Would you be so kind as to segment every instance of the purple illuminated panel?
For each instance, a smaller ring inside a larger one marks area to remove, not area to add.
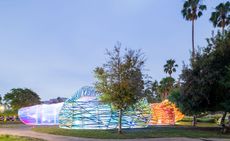
[[[26,107],[19,109],[18,114],[20,119],[24,124],[31,125],[58,125],[58,116],[61,108],[63,104],[64,103],[59,103],[55,104],[44,104],[27,107]]]

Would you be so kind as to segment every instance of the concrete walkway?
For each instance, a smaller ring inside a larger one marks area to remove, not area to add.
[[[32,131],[30,127],[22,127],[20,128],[0,128],[0,134],[6,134],[11,135],[24,136],[36,138],[43,139],[49,141],[102,141],[100,140],[107,141],[117,141],[114,139],[95,139],[85,138],[71,137],[56,135],[47,134],[43,133],[40,133]],[[182,138],[151,138],[147,139],[124,139],[122,140],[125,141],[230,141],[230,139],[200,139]],[[122,141],[121,139],[118,140],[120,140]]]

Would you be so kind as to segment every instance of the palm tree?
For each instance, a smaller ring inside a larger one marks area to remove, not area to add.
[[[158,90],[160,94],[160,98],[162,101],[168,98],[168,97],[170,93],[173,89],[174,87],[175,79],[171,77],[165,77],[167,78],[163,78],[160,82],[158,88]]]
[[[194,38],[194,26],[195,20],[198,20],[196,19],[202,16],[202,11],[206,10],[206,5],[201,4],[201,0],[186,0],[184,3],[183,8],[181,12],[184,18],[188,21],[192,21],[192,60],[194,60],[195,55]]]
[[[167,75],[168,73],[171,78],[172,73],[175,72],[176,72],[176,67],[178,67],[177,63],[176,65],[175,63],[176,63],[174,59],[171,59],[167,60],[166,64],[164,66],[164,71]]]
[[[224,34],[224,28],[229,25],[230,21],[230,3],[229,1],[225,3],[219,3],[221,4],[217,5],[214,12],[212,12],[210,19],[210,20],[213,24],[214,27],[221,27],[222,29],[222,34]]]

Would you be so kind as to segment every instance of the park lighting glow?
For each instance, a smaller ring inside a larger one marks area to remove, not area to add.
[[[44,104],[27,107],[26,107],[19,109],[18,114],[19,118],[24,124],[31,125],[58,125],[58,115],[61,108],[63,104],[63,101],[62,103],[52,104]]]
[[[59,127],[61,128],[76,129],[110,129],[117,128],[118,126],[118,113],[108,104],[104,104],[100,102],[99,98],[100,94],[96,92],[94,88],[92,87],[83,87],[74,94],[76,95],[73,96],[64,103],[59,116]],[[131,110],[124,111],[122,121],[122,128],[137,128],[146,127],[148,124],[149,119],[150,121],[150,109],[141,107],[139,109]],[[148,105],[144,107],[149,107],[148,103],[143,101],[142,106],[146,104]]]
[[[152,114],[152,118],[150,122],[150,125],[174,125],[175,123],[176,122],[182,119],[183,119],[184,115],[180,112],[178,108],[176,108],[176,106],[167,100],[162,101],[164,102],[159,103],[155,103],[151,104]]]
[[[0,113],[3,113],[5,110],[5,106],[4,105],[0,105]]]

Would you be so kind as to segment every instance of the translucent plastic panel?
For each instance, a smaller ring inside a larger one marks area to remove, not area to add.
[[[20,119],[24,124],[31,125],[58,125],[58,116],[61,108],[63,104],[64,103],[58,103],[56,104],[45,104],[37,105],[29,107],[26,107],[19,109],[18,114]]]
[[[106,129],[117,128],[118,124],[118,115],[117,111],[111,108],[111,105],[101,103],[99,99],[100,95],[101,94],[97,93],[93,87],[83,87],[78,91],[76,92],[74,96],[73,96],[64,103],[59,116],[59,127],[63,128],[78,129]],[[138,103],[143,106],[135,109],[135,110],[131,109],[126,111],[124,111],[122,121],[122,127],[125,128],[138,128],[145,127],[147,126],[151,116],[150,111],[149,104],[146,102]]]
[[[153,125],[174,125],[175,123],[176,122],[182,119],[183,119],[184,115],[180,112],[178,108],[176,108],[176,106],[167,100],[165,100],[160,103],[157,103],[151,104],[152,113],[152,117],[150,123],[148,124]]]

